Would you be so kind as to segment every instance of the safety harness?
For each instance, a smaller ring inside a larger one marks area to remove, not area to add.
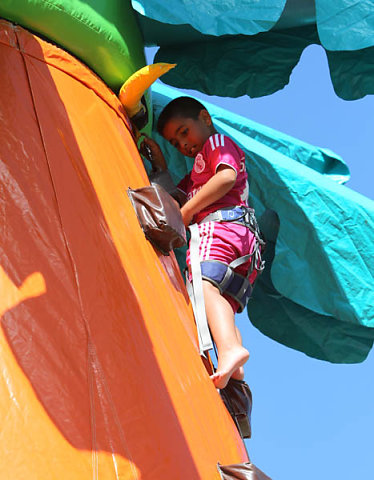
[[[204,223],[212,221],[219,222],[231,222],[246,226],[253,234],[255,238],[255,243],[252,253],[238,258],[229,264],[216,260],[208,260],[200,262],[199,251],[200,236],[197,224],[189,225],[191,235],[190,246],[190,256],[192,284],[186,274],[187,288],[193,308],[198,332],[200,353],[213,348],[212,342],[206,317],[205,306],[203,295],[202,279],[207,280],[219,289],[221,294],[225,293],[238,302],[239,306],[239,312],[243,311],[251,295],[253,287],[248,279],[255,269],[260,274],[264,268],[264,262],[261,258],[261,251],[265,244],[262,238],[253,209],[246,206],[235,206],[218,210],[206,216],[200,223]],[[241,275],[234,270],[251,259],[249,268],[246,276]]]

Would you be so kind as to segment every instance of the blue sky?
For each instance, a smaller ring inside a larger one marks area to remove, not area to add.
[[[350,480],[354,479],[369,480],[374,478],[372,459],[374,423],[374,356],[372,351],[364,363],[353,365],[336,365],[313,359],[277,343],[266,337],[251,325],[245,313],[236,318],[245,343],[252,355],[245,368],[247,381],[252,390],[254,401],[252,419],[253,436],[246,444],[251,460],[274,480]],[[341,155],[350,168],[351,179],[346,186],[374,200],[374,127],[374,95],[352,103],[342,100],[335,95],[331,84],[326,57],[321,47],[311,46],[304,51],[300,62],[292,74],[289,85],[282,90],[270,96],[257,99],[242,97],[238,99],[207,97],[191,91],[187,92],[314,145],[328,148]]]
[[[244,342],[251,351],[251,358],[246,366],[246,379],[252,389],[254,397],[253,416],[253,438],[246,443],[252,461],[275,480],[325,480],[329,479],[350,480],[354,478],[368,480],[374,478],[371,453],[374,428],[374,353],[370,353],[367,360],[361,364],[351,365],[335,365],[313,359],[276,343],[256,330],[242,314],[238,319],[238,325],[244,335]],[[346,185],[370,198],[374,198],[373,127],[374,97],[367,97],[361,100],[352,102],[343,101],[336,96],[331,85],[326,58],[323,49],[313,45],[304,52],[301,61],[292,74],[289,85],[278,93],[259,99],[239,99],[232,103],[227,99],[223,100],[226,106],[254,120],[316,145],[329,148],[343,157],[351,170],[351,179]]]

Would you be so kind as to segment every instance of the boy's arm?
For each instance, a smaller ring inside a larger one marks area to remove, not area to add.
[[[153,173],[149,176],[150,180],[163,186],[168,193],[175,199],[179,207],[186,202],[186,195],[175,186],[168,172],[166,161],[160,148],[157,142],[156,142],[144,134],[144,139],[140,145],[139,150],[152,164]],[[160,178],[166,173],[166,178]]]
[[[209,180],[201,189],[198,193],[185,203],[181,209],[182,216],[185,226],[188,226],[194,215],[203,209],[221,198],[233,188],[236,180],[236,171],[231,167],[222,163],[217,169],[216,174],[212,177]]]

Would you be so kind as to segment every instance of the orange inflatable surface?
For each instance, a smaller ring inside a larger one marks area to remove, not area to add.
[[[135,188],[148,184],[148,180],[130,130],[128,120],[116,96],[86,67],[64,51],[5,21],[0,21],[0,289],[0,406],[1,416],[0,447],[0,479],[119,479],[208,480],[221,478],[215,465],[247,461],[245,447],[206,371],[199,355],[191,308],[174,255],[164,257],[146,241],[126,192],[128,187]]]

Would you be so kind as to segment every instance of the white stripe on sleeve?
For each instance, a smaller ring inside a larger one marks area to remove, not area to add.
[[[210,141],[212,152],[215,148],[215,146],[213,141],[213,137],[211,137],[213,136],[209,137],[209,141]]]
[[[220,146],[219,141],[219,136],[220,135],[216,134],[214,135],[215,145],[217,147],[218,147]]]

